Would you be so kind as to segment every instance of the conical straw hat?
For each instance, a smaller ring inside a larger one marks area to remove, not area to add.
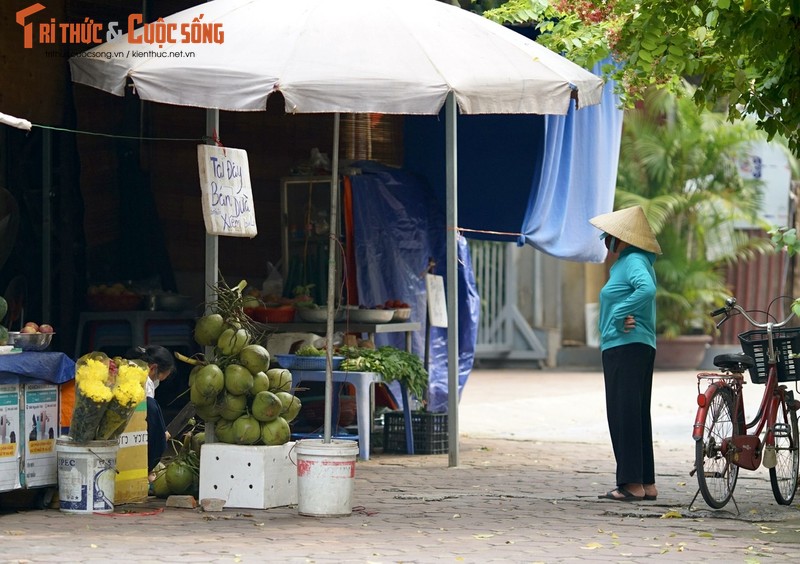
[[[660,246],[647,220],[642,207],[637,205],[632,207],[597,216],[589,220],[591,224],[608,234],[638,248],[658,254],[662,253]]]

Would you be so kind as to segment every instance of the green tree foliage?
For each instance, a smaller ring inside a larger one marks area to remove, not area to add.
[[[656,233],[663,252],[655,264],[658,281],[657,302],[659,333],[671,336],[698,331],[707,333],[713,330],[708,312],[729,295],[725,282],[725,267],[733,262],[751,257],[758,252],[774,251],[769,239],[751,237],[734,227],[736,220],[755,224],[761,201],[759,184],[754,181],[744,181],[738,171],[738,161],[745,156],[748,140],[763,139],[763,133],[756,130],[751,119],[728,123],[721,114],[699,110],[691,100],[691,87],[678,97],[664,90],[651,90],[641,108],[626,113],[622,136],[615,203],[618,209],[641,204]]]
[[[800,156],[800,0],[615,0],[511,0],[499,7],[485,12],[484,16],[501,23],[534,24],[541,33],[538,41],[587,68],[610,54],[621,64],[603,69],[607,76],[614,78],[623,101],[632,106],[654,84],[679,93],[683,77],[697,85],[692,97],[699,106],[724,108],[728,118],[734,120],[746,114],[756,117],[756,125],[770,137],[783,136],[794,154]]]

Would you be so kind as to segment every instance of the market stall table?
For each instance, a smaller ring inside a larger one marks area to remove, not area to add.
[[[332,382],[339,384],[347,383],[355,386],[356,398],[356,415],[358,432],[359,456],[362,460],[369,460],[373,412],[371,390],[373,384],[385,382],[380,373],[368,372],[332,371]],[[292,369],[292,388],[296,388],[301,381],[326,382],[326,371]],[[402,386],[402,399],[405,421],[407,452],[413,455],[413,437],[408,394],[404,386]]]
[[[334,323],[334,332],[355,333],[367,334],[374,343],[375,334],[398,333],[405,333],[406,350],[411,353],[411,343],[412,333],[421,329],[421,323],[417,322],[362,323],[356,323],[343,321]],[[327,329],[326,323],[290,322],[292,323],[277,323],[265,324],[271,331],[283,333],[291,332],[324,334]]]

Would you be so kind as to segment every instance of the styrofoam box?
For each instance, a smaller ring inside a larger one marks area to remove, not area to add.
[[[297,479],[296,464],[289,458],[296,442],[289,442],[279,446],[253,446],[218,443],[204,444],[201,449],[199,499],[216,498],[226,500],[225,507],[262,509],[297,504]]]

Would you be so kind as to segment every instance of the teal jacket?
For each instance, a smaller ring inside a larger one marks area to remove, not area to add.
[[[619,257],[610,270],[609,279],[600,292],[599,328],[600,332],[600,351],[617,346],[634,343],[644,343],[656,349],[655,322],[656,318],[655,296],[656,292],[656,276],[653,266],[656,256],[652,253],[633,247],[627,247],[620,253]],[[624,318],[629,315],[634,315],[636,326],[632,331],[624,332]]]

